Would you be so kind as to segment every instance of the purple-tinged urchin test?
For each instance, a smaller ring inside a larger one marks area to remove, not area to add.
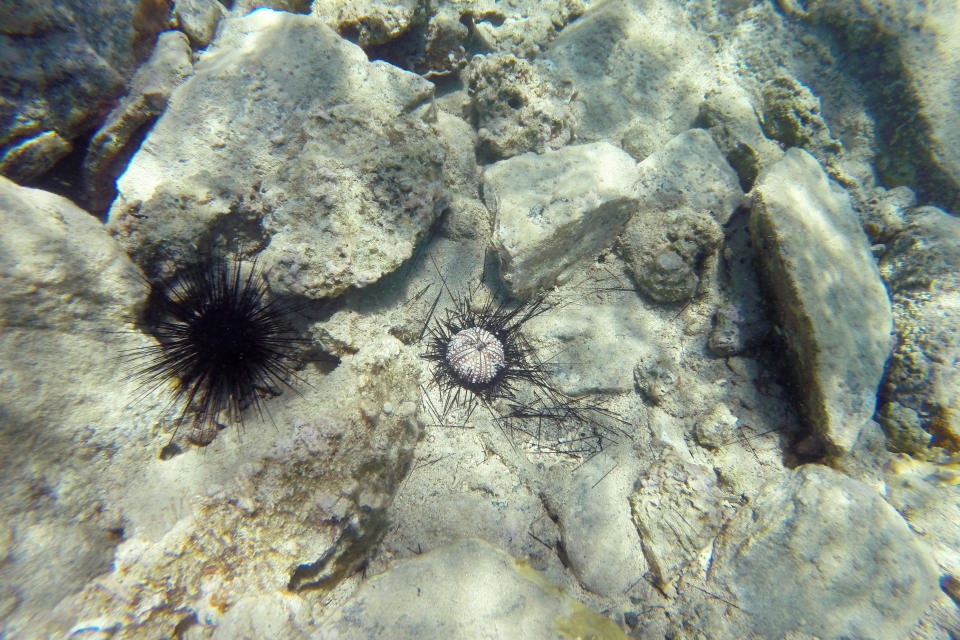
[[[296,335],[286,319],[291,310],[285,305],[267,298],[269,287],[255,260],[246,263],[239,255],[230,260],[214,251],[195,255],[177,265],[172,279],[151,282],[152,290],[144,325],[158,343],[122,354],[123,359],[134,364],[133,376],[140,381],[141,398],[165,386],[171,390],[170,404],[182,406],[177,422],[177,429],[187,422],[192,428],[188,438],[194,445],[210,444],[219,429],[229,423],[244,424],[244,410],[252,406],[261,417],[265,411],[265,399],[293,386],[299,361],[295,354],[303,340]]]
[[[427,345],[422,357],[431,362],[431,380],[424,392],[424,404],[439,426],[468,426],[476,406],[483,406],[515,443],[522,444],[532,453],[554,453],[579,459],[592,456],[623,433],[617,425],[619,418],[596,403],[566,394],[551,382],[549,369],[557,364],[543,361],[524,333],[524,324],[556,308],[544,295],[514,306],[497,303],[476,289],[467,295],[450,295],[453,303],[440,314],[435,313],[443,292],[434,301],[421,338]],[[439,405],[430,401],[430,390],[436,390],[440,398]]]

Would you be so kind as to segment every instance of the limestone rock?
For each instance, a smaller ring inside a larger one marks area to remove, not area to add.
[[[891,185],[907,185],[915,189],[924,201],[931,201],[954,212],[960,203],[960,95],[956,90],[957,75],[953,70],[960,68],[960,33],[956,28],[958,8],[949,3],[926,6],[905,0],[872,0],[855,5],[839,0],[827,0],[814,3],[784,3],[787,12],[827,29],[836,39],[832,46],[840,46],[847,54],[848,65],[862,84],[861,92],[879,96],[869,108],[876,114],[877,130],[874,143],[878,151],[876,168],[884,183]],[[889,98],[891,87],[897,87],[896,99]]]
[[[720,226],[725,224],[742,201],[743,196],[737,175],[730,166],[709,134],[701,129],[690,129],[675,137],[660,149],[639,163],[635,191],[644,211],[668,211],[684,207],[700,212],[709,212]]]
[[[747,91],[736,85],[724,85],[708,92],[700,106],[694,125],[708,131],[728,162],[738,175],[741,188],[744,192],[749,192],[757,179],[761,166],[767,166],[779,158],[782,152],[778,145],[766,138],[757,117],[757,111]]]
[[[635,216],[629,221],[620,237],[620,244],[634,280],[638,288],[657,302],[668,303],[689,301],[696,294],[700,283],[700,273],[707,258],[715,254],[723,240],[723,231],[709,212],[682,207],[674,210]]]
[[[868,241],[845,194],[834,188],[816,160],[807,152],[794,148],[772,167],[757,186],[750,223],[750,231],[785,340],[802,396],[802,407],[810,426],[837,452],[851,449],[864,423],[872,417],[876,404],[876,394],[890,347],[892,320],[889,298],[871,254]]]
[[[413,247],[444,207],[446,199],[441,173],[444,153],[434,130],[409,111],[432,98],[432,84],[382,61],[369,62],[362,50],[339,37],[316,17],[261,9],[248,15],[226,20],[215,42],[200,57],[192,77],[172,91],[168,106],[118,182],[119,195],[110,210],[109,224],[131,255],[151,272],[159,251],[169,252],[209,235],[242,236],[247,246],[267,246],[259,257],[266,271],[272,271],[272,286],[316,298],[337,295],[350,286],[366,286],[410,257]],[[227,73],[224,69],[241,68],[246,74]]]
[[[177,0],[174,7],[174,15],[180,30],[189,38],[191,46],[195,48],[202,48],[208,45],[213,38],[219,21],[226,15],[227,9],[217,0]]]
[[[90,129],[110,106],[111,102],[123,89],[123,84],[152,46],[155,34],[166,27],[166,2],[131,2],[127,0],[107,0],[95,3],[72,0],[62,2],[55,0],[13,0],[0,6],[0,57],[4,60],[0,80],[0,155],[28,141],[40,142],[37,137],[49,131],[68,145],[74,138]],[[2,170],[7,175],[23,178],[36,176],[50,168],[62,155],[58,152],[31,155],[30,169],[13,162],[14,156],[7,157]],[[40,149],[33,143],[33,152]]]
[[[546,50],[545,57],[555,63],[560,77],[567,78],[578,90],[573,106],[578,120],[578,139],[583,141],[608,140],[621,141],[639,159],[660,148],[673,137],[689,128],[696,116],[703,95],[716,84],[715,64],[712,59],[714,46],[705,33],[694,28],[688,15],[678,4],[639,0],[615,0],[592,5],[579,19],[568,25]]]
[[[709,449],[716,449],[730,442],[733,435],[733,430],[739,419],[731,413],[728,405],[719,402],[710,412],[698,418],[694,428],[694,434],[698,444]]]
[[[660,458],[643,470],[629,499],[632,511],[632,518],[639,534],[645,558],[659,583],[666,584],[673,580],[682,567],[696,558],[699,553],[716,535],[725,519],[722,493],[717,486],[717,478],[712,469],[684,460],[669,448],[665,448]]]
[[[708,589],[722,588],[742,612],[740,638],[754,633],[771,639],[797,634],[822,637],[866,637],[888,640],[901,640],[937,596],[939,573],[936,565],[897,512],[868,486],[823,466],[806,465],[795,470],[786,480],[766,487],[756,499],[740,510],[722,531],[715,545]]]
[[[960,481],[960,475],[955,468],[945,465],[937,465],[898,454],[882,468],[882,472],[885,483],[885,497],[897,510],[917,533],[930,551],[943,573],[960,579]]]
[[[514,295],[526,296],[551,285],[562,272],[578,260],[607,245],[636,210],[637,201],[631,194],[635,165],[629,155],[606,142],[568,147],[541,155],[527,153],[488,166],[484,173],[484,201],[495,217],[494,239],[504,280]]]
[[[133,432],[125,441],[141,449],[136,430],[121,420],[127,401],[127,372],[117,366],[117,354],[145,343],[131,331],[118,330],[134,318],[148,291],[142,277],[96,219],[67,200],[47,192],[18,186],[0,177],[0,364],[0,487],[0,581],[3,585],[0,637],[46,637],[41,630],[58,602],[110,568],[123,524],[113,510],[104,507],[100,482],[111,474],[107,469],[116,450],[117,424]]]
[[[140,140],[137,134],[162,113],[173,87],[183,81],[192,71],[190,52],[186,36],[177,31],[167,31],[160,35],[150,57],[136,72],[130,82],[130,88],[127,94],[111,112],[91,140],[84,159],[83,168],[86,180],[88,206],[95,211],[105,210],[116,195],[114,180],[122,172],[123,164],[134,151],[129,146],[138,144]]]
[[[778,141],[786,147],[803,147],[826,165],[831,154],[838,154],[843,146],[831,136],[829,128],[821,114],[820,101],[808,88],[792,78],[783,76],[767,81],[763,87],[763,119],[762,124],[764,132],[770,139]]]
[[[312,14],[334,28],[341,36],[364,47],[383,44],[400,36],[407,32],[415,22],[422,19],[419,0],[388,1],[384,0],[347,0],[341,1],[312,3]]]
[[[549,510],[556,517],[562,533],[563,545],[572,570],[583,587],[595,593],[610,597],[627,592],[648,569],[636,528],[632,521],[628,499],[640,472],[638,460],[632,456],[632,449],[628,447],[595,456],[589,465],[584,465],[568,479],[551,487],[545,496]]]
[[[610,620],[570,598],[525,564],[481,540],[468,539],[394,564],[388,571],[372,579],[322,625],[320,635],[331,640],[345,639],[380,638],[388,628],[390,637],[399,640],[436,640],[475,636],[480,629],[484,637],[496,640],[522,638],[552,640],[558,636],[627,639],[624,633]]]
[[[7,176],[14,180],[25,182],[39,177],[60,160],[71,152],[73,148],[71,143],[55,131],[45,131],[33,137],[21,141],[7,150],[0,159],[0,174]]]
[[[905,223],[905,216],[908,211],[917,205],[917,199],[912,189],[903,186],[888,190],[881,188],[875,189],[862,214],[862,223],[865,230],[874,243],[885,243],[891,240],[902,231]]]
[[[907,211],[903,228],[887,246],[881,260],[881,270],[893,297],[897,340],[884,380],[878,416],[894,449],[924,458],[935,459],[939,456],[953,456],[960,450],[960,333],[960,279],[955,268],[960,260],[960,220],[934,207],[921,207]]]
[[[544,49],[572,22],[584,14],[590,4],[585,0],[519,0],[509,3],[504,3],[497,0],[481,0],[465,4],[455,2],[449,3],[457,8],[460,21],[469,26],[471,37],[480,43],[482,50],[510,53],[524,59],[533,60],[543,57]]]
[[[498,160],[530,151],[541,152],[558,149],[570,142],[575,131],[575,119],[568,105],[569,99],[543,71],[541,66],[508,54],[475,56],[463,73],[463,79],[471,100],[472,121],[476,122],[479,154],[483,157]]]

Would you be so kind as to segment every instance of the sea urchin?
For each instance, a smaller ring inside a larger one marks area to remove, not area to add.
[[[440,424],[449,426],[448,419],[455,410],[463,410],[461,426],[466,426],[476,406],[481,405],[487,409],[501,429],[515,441],[519,438],[535,453],[555,453],[579,459],[595,454],[622,432],[623,419],[596,403],[568,395],[555,386],[548,374],[548,364],[539,357],[522,330],[527,322],[555,308],[542,296],[512,307],[496,303],[486,295],[480,303],[476,291],[463,297],[451,294],[444,288],[453,301],[440,317],[434,315],[443,291],[433,303],[424,331],[427,335],[427,346],[421,356],[432,363],[431,387],[437,389],[441,398],[439,406],[433,404],[425,390],[425,404]]]
[[[189,415],[196,418],[191,439],[196,444],[208,444],[212,439],[220,419],[243,424],[243,410],[252,404],[263,415],[262,393],[278,393],[282,387],[292,388],[291,381],[295,378],[293,348],[300,342],[284,319],[288,309],[274,301],[266,301],[267,284],[255,261],[245,264],[239,256],[231,260],[217,255],[199,255],[179,267],[172,282],[154,283],[147,321],[159,343],[124,354],[139,361],[134,372],[145,395],[169,382],[173,393],[171,403],[182,402],[183,408],[178,420],[178,428]]]

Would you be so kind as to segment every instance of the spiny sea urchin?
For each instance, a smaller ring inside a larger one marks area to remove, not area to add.
[[[476,406],[483,405],[504,431],[515,439],[521,438],[531,451],[537,453],[551,452],[578,458],[588,457],[603,449],[604,444],[615,440],[619,418],[599,404],[565,394],[551,382],[547,363],[542,360],[521,330],[527,322],[553,309],[554,305],[541,296],[513,307],[498,303],[487,297],[478,304],[477,289],[466,295],[450,295],[453,303],[439,316],[434,316],[442,291],[433,303],[424,331],[427,335],[427,345],[422,357],[432,363],[430,387],[437,389],[442,399],[439,407],[433,405],[425,394],[427,408],[442,426],[455,409],[464,409],[462,421],[467,424]]]
[[[190,440],[203,446],[212,440],[222,419],[243,424],[243,410],[252,405],[261,416],[264,410],[263,393],[276,394],[284,387],[293,388],[295,359],[294,348],[300,341],[285,320],[288,309],[275,301],[266,301],[267,284],[255,260],[247,264],[238,256],[231,260],[209,253],[197,255],[177,267],[173,280],[154,283],[146,322],[159,342],[123,355],[138,362],[132,374],[141,381],[141,392],[145,395],[168,383],[172,389],[171,405],[181,401],[183,407],[177,422],[178,428],[190,415],[195,418]]]

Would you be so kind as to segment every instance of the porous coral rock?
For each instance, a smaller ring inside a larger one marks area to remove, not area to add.
[[[908,211],[901,230],[888,245],[881,259],[881,271],[892,294],[896,323],[896,344],[887,367],[877,417],[886,430],[892,447],[922,458],[935,459],[960,453],[960,370],[957,365],[960,355],[960,280],[955,269],[960,257],[960,220],[934,207],[919,207]]]
[[[475,57],[463,72],[463,80],[471,100],[471,119],[476,122],[479,154],[494,160],[506,158],[529,151],[541,152],[562,147],[571,141],[576,125],[565,96],[544,72],[543,66],[516,57],[511,54],[494,54]]]
[[[621,233],[619,242],[639,290],[661,303],[670,303],[690,300],[696,294],[705,261],[717,251],[723,239],[723,232],[710,213],[696,211],[685,207],[665,212],[634,216]]]

